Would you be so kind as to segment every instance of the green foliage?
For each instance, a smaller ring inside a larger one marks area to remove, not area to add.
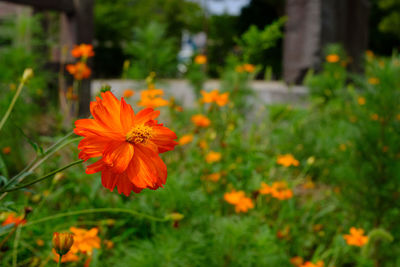
[[[135,79],[144,78],[151,72],[156,72],[159,77],[168,77],[173,76],[176,71],[177,50],[175,50],[174,39],[166,37],[165,27],[161,24],[155,22],[151,22],[145,28],[134,28],[134,39],[125,46],[125,53],[131,56],[131,62],[133,62],[127,72],[127,76]]]
[[[276,21],[271,24],[266,26],[263,30],[259,30],[256,26],[252,25],[241,37],[241,38],[236,40],[237,44],[240,46],[243,51],[243,57],[245,62],[256,64],[261,63],[257,61],[257,60],[262,52],[274,46],[279,39],[283,36],[282,30],[281,29],[287,19],[286,17],[282,17]]]

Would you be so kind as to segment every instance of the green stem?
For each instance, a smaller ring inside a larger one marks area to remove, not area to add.
[[[0,130],[1,130],[8,118],[11,113],[18,98],[20,94],[25,83],[24,79],[23,81],[22,79],[13,98],[5,114],[0,122]]]
[[[62,256],[60,253],[58,262],[57,267],[60,267],[61,266],[61,262]]]
[[[46,217],[33,221],[29,222],[23,226],[26,227],[30,226],[50,220],[52,220],[65,217],[77,215],[95,213],[125,213],[136,216],[140,216],[140,217],[155,221],[163,222],[164,221],[168,221],[168,219],[164,218],[159,218],[132,210],[125,209],[119,208],[100,208],[96,209],[89,209],[74,211],[67,212],[54,215]]]
[[[13,191],[21,189],[29,186],[34,184],[51,177],[57,173],[68,168],[81,163],[84,161],[82,160],[78,160],[58,169],[51,172],[46,175],[32,181],[28,183],[9,189],[1,190],[0,193],[4,193]]]
[[[18,248],[19,242],[21,231],[21,226],[20,224],[17,228],[15,237],[13,247],[13,267],[15,267],[17,266],[17,262]]]

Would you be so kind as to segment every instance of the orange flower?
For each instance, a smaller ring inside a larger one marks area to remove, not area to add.
[[[221,94],[218,93],[220,92],[216,89],[210,92],[207,92],[203,90],[202,89],[201,93],[203,96],[203,97],[201,101],[205,103],[211,103],[215,102],[217,105],[222,106],[226,105],[228,102],[229,98],[229,94],[228,92]]]
[[[81,44],[78,46],[79,45],[75,45],[75,46],[71,51],[72,56],[76,58],[82,57],[84,58],[93,57],[94,55],[93,46],[90,44]]]
[[[81,62],[77,62],[75,65],[71,64],[68,64],[66,67],[67,71],[72,75],[73,75],[76,80],[80,80],[89,78],[91,74],[91,70],[85,63]]]
[[[207,57],[205,56],[206,55],[200,54],[196,56],[194,60],[195,63],[201,65],[206,64],[207,62]]]
[[[368,79],[368,83],[373,84],[371,85],[376,85],[380,83],[380,80],[379,79],[375,77],[372,77]]]
[[[214,182],[218,182],[221,176],[221,174],[217,172],[218,173],[214,173],[207,175],[206,179],[211,181]]]
[[[97,235],[98,235],[98,228],[93,228],[89,230],[84,229],[80,228],[70,227],[70,231],[74,234],[74,242],[71,248],[71,252],[74,253],[80,252],[91,255],[92,252],[94,248],[99,249],[101,240],[100,239]]]
[[[364,246],[368,241],[368,236],[364,236],[364,230],[360,228],[351,227],[350,230],[350,235],[343,235],[343,237],[346,241],[348,245],[362,247],[360,246]]]
[[[141,91],[141,99],[138,104],[139,106],[143,106],[149,108],[154,108],[162,106],[167,106],[169,103],[169,101],[164,99],[161,97],[164,93],[163,90],[159,89],[153,89],[152,88],[145,90]]]
[[[124,89],[123,96],[124,98],[128,98],[132,97],[135,93],[135,91],[131,89],[126,89],[125,91]]]
[[[295,166],[299,166],[299,161],[294,158],[293,155],[289,154],[284,154],[286,155],[279,155],[277,160],[277,164],[284,165],[282,166],[288,167],[292,165]]]
[[[22,225],[26,223],[26,219],[25,221],[24,216],[16,216],[16,214],[14,213],[10,213],[7,218],[3,221],[2,226],[5,226],[10,224],[14,224],[16,226],[22,224]]]
[[[357,100],[359,105],[365,105],[366,101],[364,97],[358,97],[358,99]]]
[[[330,54],[326,56],[326,61],[330,63],[335,63],[339,61],[340,59],[340,57],[336,54]]]
[[[323,261],[319,261],[315,264],[309,261],[308,261],[303,264],[299,266],[302,267],[324,267],[324,263]]]
[[[191,142],[192,142],[193,138],[194,138],[193,134],[189,134],[182,136],[179,140],[178,142],[180,146],[185,145]]]
[[[98,161],[88,166],[86,170],[87,174],[102,172],[102,185],[112,191],[116,186],[119,192],[127,196],[133,191],[137,193],[146,188],[154,190],[165,184],[167,176],[167,170],[166,166],[158,154],[173,150],[175,145],[177,145],[175,133],[157,122],[155,118],[161,113],[149,107],[135,114],[131,106],[127,104],[123,98],[119,101],[111,92],[100,93],[103,99],[98,98],[90,104],[91,113],[95,119],[82,119],[76,121],[74,132],[78,135],[85,137],[78,146],[81,151],[78,156],[85,161],[93,157],[101,157]]]
[[[203,97],[201,100],[202,102],[206,103],[210,103],[214,102],[217,97],[219,93],[220,92],[216,89],[214,90],[213,90],[209,92],[207,92],[203,90],[201,90],[201,93]]]
[[[290,263],[295,266],[298,267],[300,267],[303,263],[304,262],[303,258],[299,256],[294,256],[296,257],[292,257],[290,260]]]
[[[217,162],[221,160],[221,154],[222,153],[211,151],[206,155],[206,159],[207,163],[212,163]]]
[[[371,117],[371,119],[375,121],[379,120],[379,115],[377,114],[372,114]]]
[[[208,147],[208,145],[206,141],[205,140],[201,140],[198,145],[200,145],[198,146],[202,149],[207,149]]]
[[[232,190],[231,192],[227,193],[224,194],[224,197],[225,201],[233,205],[235,205],[235,212],[238,213],[242,212],[246,212],[250,209],[254,208],[254,205],[251,199],[245,196],[245,192],[244,191],[240,191]]]
[[[209,126],[211,122],[206,116],[199,114],[191,116],[191,119],[194,124],[199,127],[204,127],[204,128]]]
[[[265,195],[270,195],[275,198],[280,200],[284,200],[289,199],[293,197],[293,191],[287,187],[287,183],[285,182],[275,182],[270,186],[263,182],[261,184],[261,188],[259,191],[260,194]]]
[[[246,63],[244,64],[243,65],[243,70],[249,73],[251,73],[255,71],[255,66],[251,64]]]
[[[2,150],[3,154],[8,155],[6,154],[10,154],[11,150],[11,147],[7,146],[8,147],[4,147]]]

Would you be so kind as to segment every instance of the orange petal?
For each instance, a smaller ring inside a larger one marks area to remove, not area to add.
[[[124,98],[122,98],[121,101],[120,119],[122,127],[124,132],[128,132],[132,128],[135,115],[134,116],[134,112],[131,106],[125,102]]]
[[[152,120],[159,116],[160,112],[161,111],[155,111],[151,108],[146,108],[138,112],[138,114],[136,114],[134,121],[135,124],[143,124],[150,120]]]
[[[104,150],[103,155],[103,161],[109,165],[112,169],[113,172],[121,173],[121,172],[125,171],[129,164],[131,160],[134,153],[134,149],[133,145],[127,142],[120,142],[116,141],[116,142],[113,141],[108,144]]]

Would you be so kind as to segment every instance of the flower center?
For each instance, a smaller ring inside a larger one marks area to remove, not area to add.
[[[152,133],[153,131],[152,127],[143,125],[138,125],[134,127],[127,133],[126,137],[126,141],[135,144],[144,144],[152,137]]]

